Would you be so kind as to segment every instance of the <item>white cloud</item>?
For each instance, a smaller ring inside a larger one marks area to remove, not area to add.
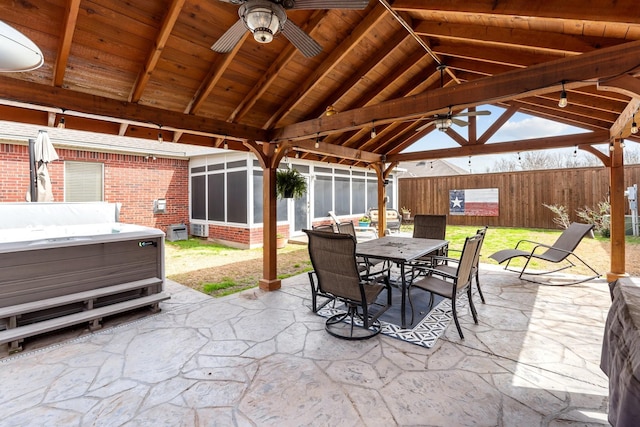
[[[584,132],[584,130],[568,125],[536,117],[525,116],[520,120],[510,120],[502,126],[498,132],[491,138],[489,142],[511,141],[544,137],[548,137],[562,135],[580,133]]]

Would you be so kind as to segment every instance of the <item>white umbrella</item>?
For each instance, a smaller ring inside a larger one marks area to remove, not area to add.
[[[51,142],[47,132],[40,130],[34,146],[34,160],[36,161],[37,169],[37,202],[49,202],[54,201],[51,182],[47,168],[47,164],[59,158],[56,151]]]

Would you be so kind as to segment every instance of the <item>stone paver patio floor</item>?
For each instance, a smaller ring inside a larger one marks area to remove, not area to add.
[[[0,360],[0,426],[288,426],[292,425],[355,426],[427,425],[432,426],[569,426],[607,425],[608,380],[599,368],[601,344],[610,298],[605,279],[564,287],[539,286],[522,281],[495,266],[481,266],[481,281],[487,305],[475,298],[480,324],[475,325],[466,309],[459,316],[466,339],[461,341],[453,323],[430,350],[382,335],[362,342],[341,341],[324,332],[324,319],[311,313],[307,274],[285,279],[281,290],[267,293],[254,289],[216,300],[170,281],[166,287],[171,296],[159,314]]]

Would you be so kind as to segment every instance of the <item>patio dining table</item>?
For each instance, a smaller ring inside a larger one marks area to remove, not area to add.
[[[400,286],[402,294],[401,303],[401,328],[406,329],[406,311],[407,283],[405,271],[405,267],[408,263],[437,250],[448,246],[448,240],[430,239],[393,236],[385,236],[380,238],[358,243],[356,249],[356,255],[368,258],[386,260],[397,264],[400,269]]]

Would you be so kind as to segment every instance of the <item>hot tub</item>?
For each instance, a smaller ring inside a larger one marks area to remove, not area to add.
[[[164,233],[159,230],[130,224],[112,223],[37,227],[3,230],[0,239],[0,308],[12,306],[149,279],[156,279],[153,286],[126,290],[97,298],[91,304],[95,308],[162,291],[164,283]],[[71,303],[23,314],[17,318],[17,326],[86,310],[84,300]]]

